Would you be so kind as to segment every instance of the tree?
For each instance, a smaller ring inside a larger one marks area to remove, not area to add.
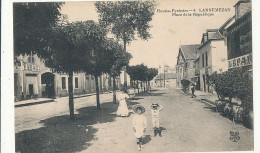
[[[137,33],[140,38],[144,40],[148,40],[151,36],[148,30],[152,27],[149,24],[152,19],[155,10],[156,4],[154,1],[146,1],[142,2],[138,1],[122,1],[120,2],[96,2],[95,5],[99,14],[99,21],[102,26],[107,27],[112,30],[110,31],[115,35],[117,39],[122,40],[124,44],[124,50],[126,53],[126,44],[131,42],[131,41],[135,39],[135,33]],[[126,74],[124,71],[124,82],[126,82]]]
[[[138,81],[141,81],[141,88],[143,88],[144,84],[143,86],[143,82],[147,81],[147,73],[148,69],[147,66],[143,65],[145,64],[141,64],[139,65],[126,67],[128,68],[126,69],[127,73],[131,76],[130,77],[133,81],[137,81],[137,86],[139,83]],[[139,87],[138,89],[138,94],[139,92]],[[145,91],[145,86],[144,89]]]
[[[114,61],[109,58],[113,52],[111,49],[110,43],[107,39],[106,37],[107,33],[107,30],[99,25],[99,24],[91,20],[85,22],[86,26],[85,28],[85,32],[82,40],[84,45],[80,47],[85,50],[88,50],[87,54],[82,55],[81,59],[84,64],[84,61],[88,63],[81,66],[83,67],[83,71],[94,76],[95,80],[96,87],[96,91],[97,109],[100,109],[99,88],[98,81],[98,77],[102,75],[104,73],[109,73],[111,68],[111,64],[112,66]]]
[[[127,66],[126,68],[126,72],[130,77],[133,82],[134,90],[134,95],[135,93],[136,86],[138,88],[138,83],[136,85],[136,81],[139,79],[137,79],[137,75],[138,75],[136,66]],[[138,93],[139,93],[139,89],[138,89]]]
[[[111,63],[109,75],[113,78],[113,102],[116,103],[116,83],[115,81],[116,77],[120,75],[122,67],[127,66],[131,57],[132,57],[131,54],[124,52],[123,47],[117,42],[112,39],[109,39],[108,41],[109,45],[108,49],[111,50],[111,53],[109,57],[106,58],[109,58],[109,61],[114,61]]]
[[[89,25],[85,22],[72,22],[74,23],[69,23],[57,26],[52,29],[52,37],[50,37],[51,41],[48,48],[48,52],[49,56],[45,60],[45,65],[50,68],[55,72],[60,73],[60,72],[65,73],[69,75],[68,82],[69,101],[70,117],[72,119],[74,119],[74,112],[73,91],[73,73],[77,73],[82,71],[82,65],[84,65],[88,64],[86,60],[84,62],[82,58],[89,54],[89,50],[85,49],[86,43],[84,40],[86,40],[87,34],[89,31],[85,30],[87,29]]]
[[[23,55],[28,54],[26,55],[33,54],[37,54],[37,56],[41,58],[45,58],[49,56],[46,52],[48,48],[52,34],[52,28],[55,27],[60,20],[63,20],[60,10],[63,4],[64,3],[58,2],[48,2],[38,3],[31,2],[27,3],[13,3],[14,27],[14,52],[16,56]]]
[[[147,73],[146,71],[146,76],[148,83],[148,88],[147,86],[149,92],[150,88],[150,81],[158,74],[158,70],[155,68],[148,68]]]

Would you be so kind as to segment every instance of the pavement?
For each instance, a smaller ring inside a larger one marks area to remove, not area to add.
[[[46,103],[58,101],[59,99],[59,98],[65,98],[63,97],[56,98],[58,99],[48,98],[43,98],[31,99],[25,100],[14,102],[16,108],[17,107],[21,107],[25,106],[34,105]],[[74,99],[85,97],[92,96],[92,95],[96,95],[96,93],[92,93],[88,94],[84,94],[78,95],[74,95]],[[68,96],[64,96],[67,98],[68,98]],[[108,93],[112,93],[110,92],[105,92]]]
[[[218,100],[218,98],[216,94],[214,94],[202,91],[196,90],[195,89],[195,93],[196,97],[195,98],[200,100],[204,102],[211,103],[209,104],[215,105],[215,100]],[[191,92],[187,93],[187,94],[191,96]]]
[[[254,149],[254,131],[243,126],[243,125],[234,123],[230,120],[220,115],[212,106],[202,102],[198,99],[192,98],[188,95],[177,89],[157,88],[148,93],[140,93],[130,99],[127,104],[130,111],[130,117],[117,117],[116,113],[118,105],[112,102],[112,93],[104,94],[100,95],[101,103],[101,110],[96,110],[95,96],[79,98],[74,100],[75,110],[75,121],[70,121],[68,113],[68,99],[60,99],[56,102],[15,108],[16,152],[25,153],[50,153],[55,152],[76,153],[91,153],[95,152],[100,153],[108,152],[117,153],[133,153],[138,152],[134,135],[132,129],[132,120],[133,114],[132,107],[137,104],[141,104],[147,109],[144,115],[147,120],[147,130],[143,139],[144,143],[144,147],[141,152],[147,153],[160,152],[173,152],[236,151],[249,151]],[[148,110],[148,106],[156,101],[164,107],[160,114],[160,126],[162,130],[162,137],[154,137],[150,111]]]

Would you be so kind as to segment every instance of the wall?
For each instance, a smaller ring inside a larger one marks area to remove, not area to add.
[[[213,44],[211,44],[212,48],[212,57],[210,58],[214,58],[212,60],[212,71],[210,72],[214,72],[215,71],[219,73],[219,72],[223,72],[228,70],[227,53],[227,47],[224,42],[225,41],[219,40],[221,41],[214,41],[210,42]]]
[[[212,60],[211,45],[211,41],[208,41],[205,45],[200,48],[198,54],[199,52],[200,58],[199,66],[200,76],[200,90],[204,91],[208,91],[208,87],[206,84],[204,89],[204,82],[203,78],[205,78],[205,84],[207,79],[206,76],[206,53],[207,51],[208,59],[208,66],[210,67],[212,64]],[[204,54],[204,68],[202,63],[203,57],[202,59],[202,54]]]
[[[236,6],[236,19],[238,19],[248,12],[251,11],[251,2],[247,2],[245,3],[241,3],[237,5]]]

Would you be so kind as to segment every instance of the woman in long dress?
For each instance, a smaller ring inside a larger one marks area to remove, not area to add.
[[[117,115],[120,116],[124,117],[128,116],[129,112],[126,101],[127,98],[129,98],[128,94],[123,92],[121,92],[117,95],[117,99],[119,102],[119,107],[118,105]]]

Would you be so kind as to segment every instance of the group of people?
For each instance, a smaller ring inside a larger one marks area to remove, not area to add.
[[[139,105],[135,105],[133,108],[133,110],[135,114],[133,117],[133,121],[132,123],[134,135],[137,139],[137,147],[140,152],[141,150],[142,146],[143,148],[142,138],[144,135],[146,131],[147,123],[145,115],[144,117],[145,109],[143,106]],[[158,133],[160,137],[162,137],[161,132],[161,130],[159,124],[159,114],[163,107],[157,103],[153,103],[153,104],[149,106],[150,112],[151,110],[153,128],[154,130],[154,137],[157,136]],[[129,115],[129,111],[127,106],[126,99],[129,98],[128,94],[124,92],[119,92],[121,93],[117,94],[117,97],[119,104],[117,112],[117,116],[124,117],[130,116]]]

